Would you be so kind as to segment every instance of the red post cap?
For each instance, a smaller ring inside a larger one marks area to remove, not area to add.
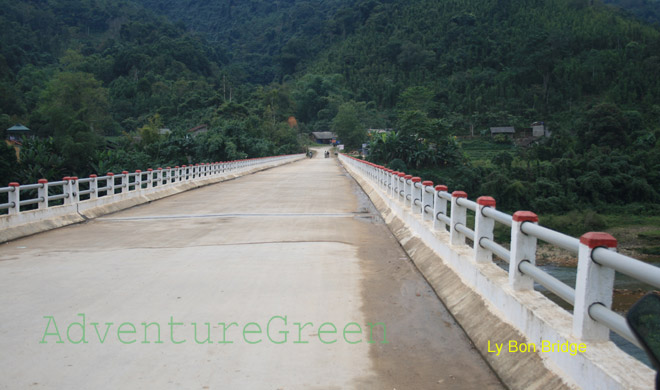
[[[166,166],[166,169],[170,169],[172,168],[168,166],[167,168]]]
[[[404,177],[407,175],[403,172],[400,172],[396,175],[399,177]]]
[[[114,176],[114,173],[113,172],[109,172],[105,175],[108,176]]]
[[[162,169],[164,168],[161,167],[157,168],[157,170],[164,170]]]
[[[421,178],[419,177],[412,177],[411,180],[414,183],[421,182]]]
[[[603,232],[588,232],[580,237],[580,243],[585,245],[592,249],[598,247],[617,248],[617,241],[614,237],[607,233]]]
[[[175,169],[181,168],[179,166],[175,166]]]
[[[88,177],[92,178],[96,178],[99,177],[95,174],[92,174]]]
[[[70,180],[75,181],[79,180],[78,179],[78,177],[76,176],[74,176],[70,178]]]
[[[21,185],[17,182],[10,182],[9,185],[11,187],[18,187]]]
[[[445,185],[436,185],[435,188],[436,191],[443,191],[447,192],[448,191],[448,187]]]
[[[72,179],[70,178],[72,177],[66,176],[61,179],[64,181],[68,181]]]
[[[152,168],[148,168],[147,171],[151,172],[154,170]]]
[[[518,211],[513,214],[512,220],[518,222],[538,222],[538,215],[530,211]]]
[[[466,198],[468,197],[466,192],[462,191],[456,191],[452,192],[452,197],[459,198]]]
[[[141,173],[143,171],[139,170],[134,171],[137,173]]]
[[[427,186],[431,186],[431,187],[433,186],[433,182],[431,181],[424,181],[423,180],[422,185]]]
[[[48,183],[48,180],[46,179],[39,179],[38,182],[38,184],[44,184]]]
[[[127,171],[122,171],[122,175],[123,173],[125,175],[130,173]]]
[[[182,168],[186,168],[188,166],[186,165],[182,165]]]
[[[407,180],[412,178],[414,176],[410,175],[404,175],[404,179]]]
[[[484,206],[493,207],[497,206],[496,205],[496,203],[495,199],[489,196],[482,196],[477,199],[477,204]]]

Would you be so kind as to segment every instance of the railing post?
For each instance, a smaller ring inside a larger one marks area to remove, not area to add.
[[[63,193],[65,196],[63,200],[63,204],[66,205],[72,204],[72,202],[73,194],[72,196],[73,191],[71,183],[71,177],[67,176],[62,179],[65,182],[63,186]]]
[[[438,219],[439,215],[447,216],[447,200],[443,197],[439,196],[441,192],[448,192],[448,187],[444,185],[436,185],[435,188],[434,198],[433,221],[433,226],[434,230],[439,230],[446,231],[446,224],[442,221]]]
[[[392,181],[393,173],[394,171],[390,169],[386,169],[384,177],[385,177],[385,190],[387,195],[391,197],[392,191]]]
[[[391,187],[390,194],[395,200],[398,199],[398,174],[401,172],[395,171],[392,172],[391,183]]]
[[[38,197],[43,200],[38,203],[38,209],[44,209],[48,208],[48,202],[49,204],[48,195],[49,192],[48,187],[49,187],[47,179],[39,179],[38,182],[42,186],[38,188]]]
[[[537,238],[526,234],[522,232],[521,227],[524,223],[529,223],[538,224],[538,216],[534,213],[530,211],[518,211],[513,214],[512,220],[510,253],[509,276],[509,282],[514,290],[533,290],[534,282],[532,278],[520,272],[519,266],[522,261],[528,261],[535,266],[535,260],[537,244]]]
[[[133,188],[137,191],[142,189],[142,171],[140,170],[136,170],[135,173],[136,173],[135,178],[135,188]]]
[[[153,186],[153,170],[152,168],[148,168],[147,171],[146,176],[147,174],[146,183],[146,187],[147,189],[151,189]]]
[[[97,199],[98,197],[98,177],[95,173],[89,176],[92,180],[89,183],[90,195],[89,193],[90,199],[89,197],[90,200]]]
[[[385,171],[383,170],[385,169],[384,167],[379,165],[380,166],[377,166],[378,181],[379,187],[382,189],[380,190],[384,190],[384,184],[385,180],[384,179],[384,175]]]
[[[422,206],[421,211],[422,215],[422,219],[426,221],[433,221],[433,215],[434,207],[433,203],[434,199],[434,191],[429,192],[427,189],[433,189],[433,181],[422,181]]]
[[[423,205],[421,204],[422,200],[422,195],[423,187],[421,184],[421,177],[412,177],[411,180],[411,197],[410,204],[411,210],[413,214],[421,214]],[[416,200],[420,202],[420,206],[416,206],[415,202]]]
[[[485,238],[493,240],[494,234],[494,225],[495,221],[493,219],[485,217],[482,212],[483,209],[489,207],[495,208],[496,202],[494,198],[487,196],[482,196],[477,199],[478,208],[475,214],[475,239],[473,245],[476,263],[488,263],[492,262],[492,252],[486,249],[481,246],[481,239]]]
[[[174,174],[173,175],[172,180],[173,184],[175,182],[181,181],[179,180],[180,176],[181,169],[179,166],[175,166]]]
[[[601,304],[607,308],[611,308],[615,273],[614,269],[600,265],[592,259],[592,252],[599,247],[604,247],[614,251],[617,246],[617,240],[607,233],[591,232],[581,236],[579,247],[575,294],[575,303],[573,313],[573,335],[582,340],[593,341],[605,341],[609,339],[609,328],[593,320],[589,314],[590,307],[595,304]]]
[[[397,181],[397,197],[398,201],[403,203],[405,199],[405,179],[403,178],[407,175],[403,172],[401,172],[396,176],[398,176]]]
[[[158,167],[160,168],[157,168],[156,177],[157,186],[159,187],[163,186],[164,176],[163,178],[164,171],[162,167]]]
[[[404,192],[404,196],[403,200],[404,204],[404,208],[410,208],[410,203],[412,199],[412,185],[411,178],[412,180],[412,175],[406,175],[402,178],[404,179],[403,184]]]
[[[113,172],[109,172],[105,175],[109,177],[108,178],[106,182],[106,187],[110,187],[109,188],[106,193],[106,196],[110,196],[115,194],[115,179],[114,174]],[[122,187],[122,192],[124,191]]]
[[[71,191],[71,202],[74,203],[78,203],[80,199],[79,198],[79,186],[78,177],[75,176],[70,178]]]
[[[8,193],[8,203],[14,205],[8,209],[8,215],[17,215],[20,211],[20,184],[17,182],[12,182],[8,185],[14,189]]]
[[[164,185],[167,185],[172,183],[172,168],[168,166],[165,170],[164,173],[163,179],[164,183]]]
[[[457,230],[456,227],[459,224],[466,225],[467,210],[465,207],[458,205],[458,199],[463,198],[467,198],[467,194],[463,191],[455,191],[452,193],[451,208],[451,216],[450,237],[450,241],[451,245],[465,245],[465,235]]]
[[[124,193],[129,191],[129,172],[127,171],[122,171],[122,177],[121,184],[122,188],[121,189],[121,193]],[[112,180],[114,184],[114,177]]]

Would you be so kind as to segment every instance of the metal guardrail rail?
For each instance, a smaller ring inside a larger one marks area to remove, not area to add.
[[[103,176],[92,175],[88,178],[65,177],[60,181],[50,182],[44,178],[33,184],[21,185],[16,182],[9,183],[8,187],[0,187],[0,213],[4,213],[0,218],[10,218],[32,210],[21,209],[22,207],[36,204],[39,210],[60,206],[59,201],[64,205],[69,205],[84,201],[97,199],[115,195],[129,193],[140,194],[146,191],[155,191],[186,182],[206,179],[229,173],[239,172],[255,166],[267,164],[280,160],[297,158],[301,155],[286,155],[230,161],[222,162],[196,164],[154,169],[140,170],[133,172],[123,171],[120,175],[109,172]],[[29,198],[23,199],[24,194],[28,194]]]
[[[514,290],[534,289],[534,282],[539,284],[573,306],[573,334],[579,338],[598,341],[608,339],[610,329],[635,345],[640,346],[623,317],[611,309],[615,271],[660,289],[660,268],[615,252],[617,241],[608,233],[590,232],[578,238],[572,237],[539,225],[537,215],[528,211],[519,211],[511,215],[496,210],[496,201],[490,197],[481,197],[475,201],[467,200],[467,194],[461,191],[449,192],[446,186],[439,185],[434,187],[432,182],[342,154],[340,159],[355,168],[368,179],[384,194],[400,201],[406,210],[429,222],[429,229],[449,233],[451,245],[467,245],[466,238],[472,241],[475,263],[492,262],[493,254],[509,264],[509,280]],[[575,288],[566,284],[535,265],[537,239],[566,250],[578,256],[578,268]],[[495,222],[511,228],[510,249],[494,241],[493,234]],[[475,225],[473,230],[466,225],[466,210],[475,213]]]

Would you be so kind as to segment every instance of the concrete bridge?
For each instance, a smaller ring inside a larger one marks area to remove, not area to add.
[[[614,268],[658,286],[658,269],[602,248],[617,246],[612,237],[591,234],[575,240],[539,226],[529,211],[509,216],[496,210],[492,198],[469,201],[466,194],[347,157],[325,159],[319,152],[313,160],[299,155],[168,168],[23,185],[16,183],[0,190],[0,208],[8,211],[0,220],[0,292],[0,388],[57,388],[398,389],[565,389],[647,389],[653,386],[653,372],[608,341],[610,328],[630,338],[629,329],[610,308]],[[534,266],[537,238],[574,250],[581,260],[576,287],[563,285]],[[534,280],[574,304],[574,316],[534,291]],[[512,226],[511,243],[495,243],[492,233],[495,222]],[[492,262],[493,254],[511,263],[508,273]],[[475,225],[468,226],[466,213],[475,212]],[[549,342],[553,351],[541,351]]]

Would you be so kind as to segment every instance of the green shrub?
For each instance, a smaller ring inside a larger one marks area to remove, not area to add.
[[[407,168],[406,164],[401,159],[395,158],[389,162],[388,167],[389,168],[393,170],[401,172],[406,172]]]
[[[544,215],[540,216],[540,224],[551,229],[576,237],[578,237],[588,232],[595,231],[601,231],[607,228],[607,224],[604,218],[592,210],[587,210],[581,211],[573,210],[566,214],[560,215]]]

